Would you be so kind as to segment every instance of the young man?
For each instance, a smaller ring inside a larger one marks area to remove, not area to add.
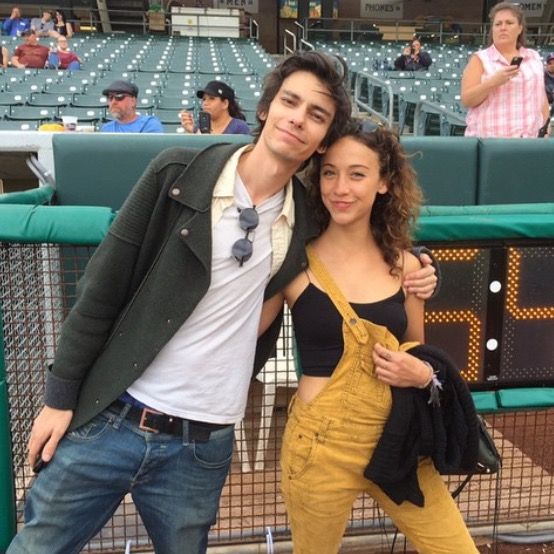
[[[22,69],[31,68],[43,69],[45,67],[49,52],[49,48],[38,43],[38,38],[34,30],[27,30],[21,35],[24,37],[25,43],[17,47],[14,52],[12,58],[12,66]]]
[[[351,107],[341,76],[328,56],[309,51],[289,57],[268,76],[258,110],[261,127],[254,146],[214,145],[199,153],[175,147],[160,154],[141,177],[88,266],[80,286],[79,298],[65,322],[54,363],[47,377],[45,406],[34,423],[29,445],[29,463],[34,464],[39,457],[48,463],[38,476],[27,498],[25,526],[7,550],[9,554],[43,552],[46,543],[50,554],[78,552],[107,521],[125,494],[130,492],[152,540],[157,554],[197,554],[206,552],[209,527],[215,522],[220,495],[231,463],[234,425],[243,417],[253,367],[258,371],[270,356],[282,320],[279,316],[261,338],[256,338],[263,300],[271,297],[307,266],[305,243],[315,234],[306,212],[304,188],[293,175],[316,152],[331,143],[350,115]],[[436,280],[430,268],[420,270],[420,285],[429,292]]]
[[[65,36],[59,35],[57,39],[57,47],[51,51],[48,57],[48,63],[51,68],[65,70],[75,71],[81,69],[81,60],[76,54],[69,49],[68,40]]]
[[[163,129],[162,125],[158,118],[152,115],[140,115],[136,110],[139,91],[138,87],[134,83],[124,80],[117,80],[112,83],[105,89],[101,92],[108,98],[108,108],[114,119],[104,124],[101,128],[101,132],[106,132],[119,133],[123,132],[144,133],[162,133]]]
[[[53,18],[53,14],[48,10],[43,10],[42,17],[40,18],[33,18],[30,25],[32,30],[40,37],[45,37],[50,36],[53,31],[54,31],[55,25]]]

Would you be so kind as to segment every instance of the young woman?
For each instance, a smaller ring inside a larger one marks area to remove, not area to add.
[[[396,504],[376,485],[364,477],[364,471],[381,436],[391,409],[391,387],[427,387],[433,379],[433,368],[405,351],[417,341],[423,342],[423,302],[403,288],[403,276],[419,267],[419,262],[410,252],[410,227],[416,215],[421,196],[414,173],[393,133],[383,129],[365,133],[358,124],[353,123],[339,140],[332,144],[315,165],[311,177],[310,195],[322,232],[308,247],[309,267],[286,288],[283,295],[291,310],[303,372],[297,393],[291,402],[281,453],[282,491],[290,520],[295,554],[337,554],[354,500],[362,492],[368,492],[420,552],[462,554],[477,552],[460,514],[439,474],[428,458],[419,462],[416,475],[425,499],[422,507],[406,501]],[[283,298],[274,297],[266,303],[262,324],[280,307]]]
[[[56,9],[54,20],[54,27],[53,36],[64,36],[68,38],[72,37],[74,32],[72,24],[66,20],[66,16],[64,12]]]
[[[206,112],[210,115],[210,127],[209,134],[250,134],[250,129],[236,99],[234,89],[225,83],[220,81],[211,81],[202,89],[197,91],[197,97],[202,100],[202,110]],[[200,128],[200,123],[195,125],[192,113],[185,110],[180,113],[181,124],[185,131],[189,133],[206,132]]]

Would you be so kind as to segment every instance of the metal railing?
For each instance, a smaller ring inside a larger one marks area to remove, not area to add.
[[[283,45],[283,51],[284,55],[292,54],[292,53],[296,52],[297,48],[297,38],[295,34],[291,31],[287,29],[284,30]],[[290,39],[292,42],[292,46],[288,45],[289,41],[286,39]]]
[[[450,126],[455,125],[465,128],[466,122],[465,117],[461,114],[456,112],[437,103],[426,100],[421,100],[416,103],[414,114],[413,134],[417,136],[421,135],[425,135],[425,114],[435,114],[439,116],[441,128],[441,135],[447,136],[450,135]]]
[[[392,86],[384,80],[362,71],[356,74],[354,86],[354,102],[356,106],[371,114],[391,128],[394,122],[394,95]],[[384,89],[388,94],[387,109],[384,113],[373,108],[371,104],[371,98],[373,91],[370,83]],[[362,87],[364,83],[367,83],[368,102],[367,103],[362,100]]]
[[[414,36],[418,36],[425,42],[470,44],[479,45],[487,43],[490,27],[489,23],[465,21],[460,23],[461,27],[453,31],[451,22],[447,20],[381,20],[377,21],[364,18],[320,18],[300,20],[300,24],[304,30],[304,36],[309,40],[374,40],[407,41]],[[526,35],[529,46],[545,46],[554,43],[554,25],[550,23],[528,23]]]

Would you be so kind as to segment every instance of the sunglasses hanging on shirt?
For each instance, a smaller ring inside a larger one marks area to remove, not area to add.
[[[242,209],[238,208],[239,214],[239,224],[241,229],[245,231],[245,237],[237,240],[232,246],[232,255],[242,268],[244,263],[250,259],[253,253],[253,243],[250,239],[250,233],[255,230],[259,223],[259,217],[254,205],[254,208],[246,208]]]

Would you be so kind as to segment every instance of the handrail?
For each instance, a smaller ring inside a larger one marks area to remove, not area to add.
[[[301,39],[306,39],[306,28],[295,20],[294,23],[294,25],[300,29],[301,33]]]
[[[415,35],[421,37],[423,41],[443,43],[448,38],[456,39],[463,43],[472,38],[475,46],[488,43],[490,24],[476,21],[462,21],[463,29],[452,30],[450,21],[442,19],[424,20],[374,20],[370,21],[366,18],[318,18],[309,20],[317,25],[313,27],[307,26],[307,39],[310,40],[310,35],[319,34],[330,34],[340,32],[349,34],[349,40],[356,40],[357,36],[369,33],[381,33],[380,29],[384,28],[392,38],[384,39],[404,41]],[[540,45],[546,45],[554,40],[554,29],[551,22],[541,23],[526,22],[528,28],[526,35],[528,42]],[[413,28],[413,35],[406,36],[409,27]]]
[[[466,126],[466,119],[460,114],[435,102],[432,102],[428,100],[421,100],[416,103],[414,114],[413,132],[414,136],[420,136],[424,135],[424,122],[421,118],[422,112],[431,113],[438,113],[442,118],[447,116],[457,124],[461,126]],[[429,108],[432,111],[425,111],[425,107]]]
[[[258,42],[259,40],[259,25],[256,20],[251,17],[249,19],[249,32],[250,38],[255,38]],[[255,33],[252,32],[255,27]]]
[[[392,128],[394,119],[394,93],[391,85],[385,81],[362,71],[356,74],[354,90],[354,100],[355,104],[378,118],[390,127]],[[361,86],[364,79],[386,89],[388,93],[388,116],[377,111],[360,99]]]
[[[297,40],[296,35],[286,28],[284,31],[283,46],[283,52],[285,55],[290,54],[296,52],[297,46]],[[288,36],[292,37],[293,47],[292,49],[287,46],[287,38]]]
[[[300,49],[303,50],[315,50],[315,45],[311,43],[304,39],[301,39],[300,42]],[[307,48],[302,47],[305,45]]]

